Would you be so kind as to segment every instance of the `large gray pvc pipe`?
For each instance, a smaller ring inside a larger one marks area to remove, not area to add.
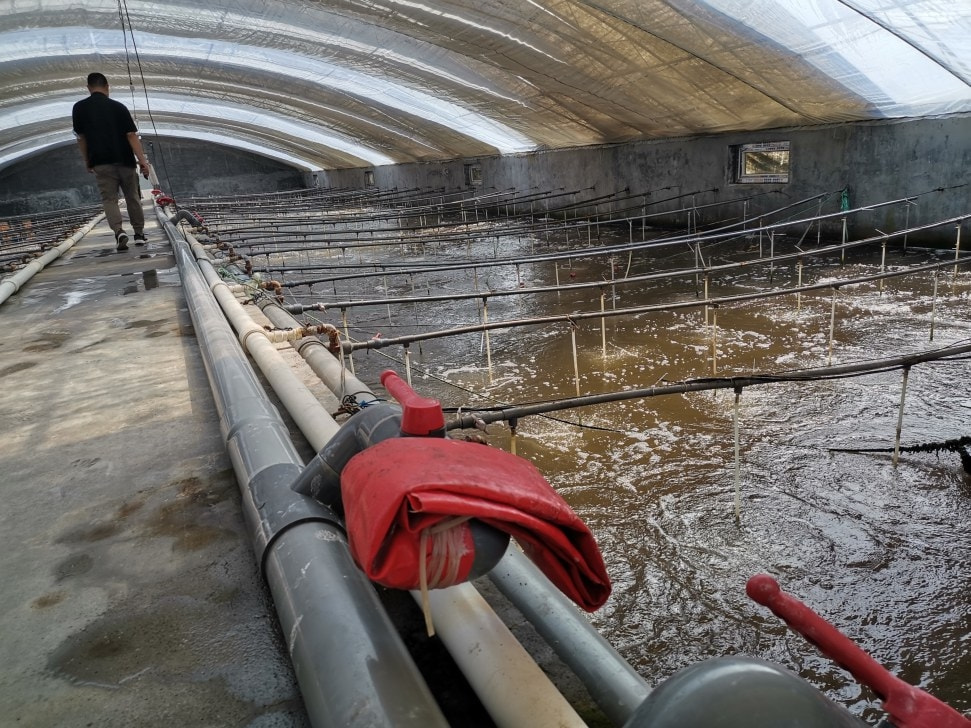
[[[303,469],[284,423],[259,384],[235,336],[209,292],[187,245],[169,223],[159,216],[173,244],[191,317],[200,346],[233,467],[241,486],[244,514],[252,537],[257,559],[268,582],[312,725],[321,727],[358,725],[423,728],[427,726],[446,728],[446,721],[368,579],[353,563],[342,527],[333,512],[288,487]]]
[[[489,578],[506,597],[512,602],[584,684],[593,699],[615,725],[624,725],[651,691],[648,685],[627,661],[592,626],[569,599],[553,586],[541,571],[514,545],[510,544],[501,560],[489,573]]]

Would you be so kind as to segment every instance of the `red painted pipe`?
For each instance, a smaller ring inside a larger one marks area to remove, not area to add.
[[[845,635],[799,600],[783,592],[776,580],[765,573],[750,577],[746,586],[746,592],[750,598],[769,609],[818,648],[824,654],[852,674],[857,681],[871,688],[883,702],[883,706],[897,728],[971,728],[971,721],[946,704],[922,690],[905,682],[892,674]]]

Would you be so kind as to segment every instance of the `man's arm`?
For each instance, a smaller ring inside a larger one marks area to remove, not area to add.
[[[147,179],[149,176],[149,166],[147,158],[144,152],[139,138],[136,132],[127,132],[127,138],[128,142],[138,161],[140,172]]]
[[[88,152],[86,138],[82,135],[77,133],[77,141],[84,164],[89,172],[94,172],[88,161]]]

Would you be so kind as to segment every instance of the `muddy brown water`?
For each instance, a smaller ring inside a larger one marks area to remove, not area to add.
[[[769,572],[790,593],[817,610],[896,674],[963,711],[971,711],[971,608],[968,581],[971,552],[971,480],[956,453],[903,454],[895,467],[889,453],[837,453],[834,448],[892,448],[900,403],[902,372],[896,370],[864,377],[746,387],[739,400],[740,522],[735,522],[734,394],[729,390],[638,399],[531,417],[518,421],[517,452],[533,462],[595,532],[612,578],[613,594],[590,620],[652,686],[699,659],[738,653],[762,657],[793,669],[851,711],[873,722],[880,715],[878,699],[744,594],[745,581],[754,573]],[[422,395],[438,397],[446,407],[516,404],[575,396],[574,353],[569,324],[555,323],[491,332],[491,374],[486,365],[485,337],[476,334],[411,344],[414,386]],[[841,288],[837,298],[832,364],[888,357],[967,341],[971,335],[971,277],[943,272],[935,301],[931,273]],[[599,319],[579,322],[576,355],[582,394],[617,391],[712,375],[712,312],[698,308],[607,319],[605,348]],[[717,376],[728,376],[825,366],[828,362],[832,292],[823,291],[721,307],[717,312]],[[921,364],[911,369],[902,428],[902,445],[937,442],[971,435],[971,397],[968,360]],[[692,266],[695,254],[684,247],[558,263],[561,284],[603,280],[607,309],[693,299],[702,291],[693,275],[613,288],[611,277]],[[412,294],[529,287],[556,283],[556,264],[549,263],[351,282],[294,291],[302,301]],[[391,336],[479,322],[479,301],[352,308],[348,315],[353,339]],[[599,310],[601,292],[596,288],[489,300],[489,321]],[[748,269],[713,277],[709,294],[719,296],[796,284],[796,267],[791,263]],[[876,273],[881,251],[876,248],[839,257],[805,258],[804,284]],[[424,250],[418,261],[524,254],[551,244],[521,237],[472,244],[460,251]],[[374,383],[385,367],[404,373],[401,347],[354,354],[357,376]],[[705,258],[720,263],[757,256],[758,242],[751,238],[704,250]],[[888,268],[947,259],[954,251],[890,250]],[[509,428],[493,423],[486,434],[490,445],[510,449]]]

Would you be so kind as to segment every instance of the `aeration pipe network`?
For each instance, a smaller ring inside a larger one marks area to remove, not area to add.
[[[623,725],[649,693],[649,688],[638,674],[549,581],[517,548],[510,546],[500,562],[488,575],[506,597],[521,611],[558,655],[581,680],[597,704],[616,725]],[[320,341],[310,337],[294,345],[332,392],[352,395],[365,403],[376,400],[372,391],[353,375],[346,371]],[[295,318],[275,303],[265,298],[259,304],[264,313],[278,327],[289,328],[299,325]],[[436,628],[448,630],[448,624],[434,617]],[[480,643],[476,651],[485,650]]]
[[[41,256],[31,261],[18,271],[0,281],[0,305],[4,302],[19,289],[38,272],[51,262],[59,257],[74,245],[104,217],[103,213],[96,216],[86,224],[59,244],[49,250]]]
[[[247,348],[266,338],[218,278],[209,260],[193,260],[189,251],[204,257],[202,247],[189,235],[186,243],[168,221],[163,221],[174,245],[216,399],[237,477],[244,486],[244,503],[257,543],[257,553],[274,596],[284,633],[291,636],[295,668],[316,725],[349,725],[361,722],[333,712],[332,701],[340,706],[352,699],[381,707],[368,725],[440,725],[441,716],[407,656],[400,653],[400,638],[387,636],[390,625],[369,584],[350,560],[339,519],[334,513],[296,494],[288,487],[302,468],[278,416],[262,395],[240,348],[205,288],[214,294]],[[523,726],[583,726],[583,721],[470,583],[434,591],[430,606],[436,630],[499,727]],[[621,689],[604,690],[603,678],[590,685],[608,703],[603,710],[624,720],[648,692],[644,682],[588,625],[586,639],[577,641],[577,620],[572,619],[559,642],[566,645],[577,642],[589,665],[613,665],[611,675],[627,675]],[[342,369],[335,358],[307,337],[294,345],[307,359],[330,357],[331,363],[314,366],[331,390],[365,403],[375,397],[365,385]],[[356,654],[370,632],[375,643],[391,645],[388,655]],[[262,304],[263,312],[278,325],[292,322],[288,314],[271,303]],[[555,602],[554,589],[543,576],[534,586],[543,601]],[[417,701],[414,718],[404,720],[398,716],[412,690]],[[315,555],[321,534],[327,534],[328,559]],[[563,630],[552,617],[540,633],[555,635]],[[318,449],[332,432],[305,435]],[[355,674],[331,687],[332,674],[349,670]],[[263,509],[259,506],[272,490],[273,498]],[[367,662],[374,674],[361,676]],[[388,687],[390,695],[377,695]]]

